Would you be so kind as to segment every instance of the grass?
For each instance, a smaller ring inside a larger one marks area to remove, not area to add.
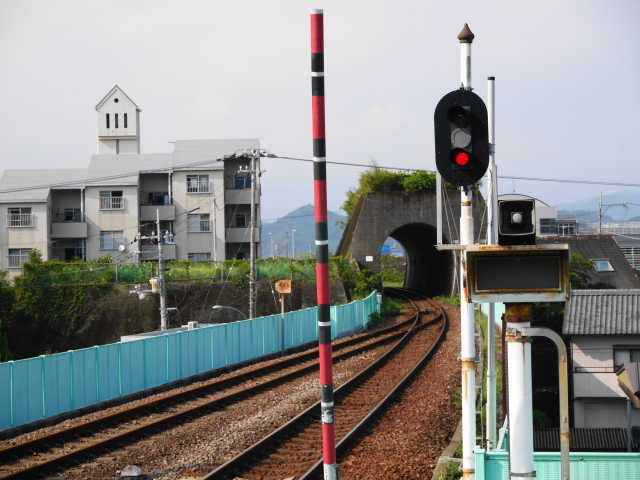
[[[439,296],[434,297],[434,300],[439,300],[449,304],[455,307],[460,307],[460,299],[458,294],[453,297]]]
[[[405,308],[410,307],[399,299],[387,297],[384,297],[381,307],[381,313],[384,314],[392,311],[396,311]]]
[[[442,472],[438,478],[433,480],[457,480],[462,477],[462,473],[460,470],[460,464],[456,462],[449,462]]]

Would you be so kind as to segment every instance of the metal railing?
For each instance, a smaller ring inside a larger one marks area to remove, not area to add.
[[[187,193],[210,193],[210,185],[209,181],[199,181],[191,180],[187,182]]]
[[[33,227],[33,214],[7,214],[7,227]]]
[[[7,258],[8,264],[8,268],[21,268],[22,264],[28,261],[28,255],[8,255]]]
[[[100,197],[100,210],[120,210],[124,209],[124,197]]]
[[[211,220],[197,220],[195,221],[189,221],[188,226],[188,232],[211,232]]]

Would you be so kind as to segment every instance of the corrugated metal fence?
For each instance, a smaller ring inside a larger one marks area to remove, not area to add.
[[[282,350],[280,314],[248,320],[211,326],[127,342],[94,347],[0,364],[0,430],[17,426],[160,385],[208,371],[260,357]],[[339,306],[331,307],[332,335],[335,339],[365,326],[369,315],[377,309],[375,291],[368,298]],[[317,314],[314,308],[285,313],[284,347],[289,348],[317,339]]]

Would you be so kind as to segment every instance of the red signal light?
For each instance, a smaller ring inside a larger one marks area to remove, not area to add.
[[[467,163],[469,162],[469,157],[467,153],[465,152],[460,152],[456,154],[455,158],[455,162],[459,165],[463,166],[468,164]]]

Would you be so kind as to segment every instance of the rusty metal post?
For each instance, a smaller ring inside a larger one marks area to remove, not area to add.
[[[558,349],[559,384],[560,394],[560,434],[561,456],[561,480],[570,480],[570,439],[569,416],[569,398],[568,375],[568,356],[566,347],[561,336],[551,329],[544,327],[530,327],[521,329],[523,337],[528,336],[539,336],[548,338],[554,342]]]
[[[507,322],[506,339],[508,351],[509,424],[509,440],[510,476],[511,480],[520,480],[524,477],[535,477],[533,447],[533,420],[531,366],[531,339],[523,336],[522,329],[530,326],[532,319],[532,303],[505,303],[505,318]]]

